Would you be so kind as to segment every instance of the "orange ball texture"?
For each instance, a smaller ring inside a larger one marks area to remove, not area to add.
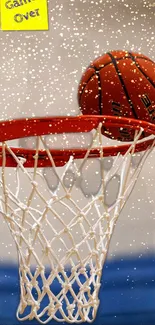
[[[155,63],[147,57],[141,54],[124,51],[112,51],[94,60],[85,71],[80,82],[78,92],[78,101],[82,114],[91,115],[108,115],[132,118],[143,120],[153,123],[155,123]],[[122,130],[114,128],[109,128],[107,129],[103,128],[103,132],[106,136],[123,141],[132,141],[134,136],[133,131],[124,129]]]

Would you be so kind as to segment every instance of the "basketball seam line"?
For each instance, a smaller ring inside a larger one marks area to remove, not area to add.
[[[99,112],[101,116],[102,114],[102,106],[101,108],[102,104],[102,100],[101,102],[102,97],[102,93],[101,80],[99,70],[97,68],[93,68],[95,69],[95,74],[92,76],[96,75],[98,80],[98,98]],[[91,80],[91,79],[92,78],[88,79]]]
[[[101,70],[105,67],[112,63],[113,62],[109,62],[102,67],[98,69],[97,68],[97,67],[89,65],[86,70],[88,70],[90,68],[95,70],[93,75],[91,75],[91,77],[87,80],[86,84],[82,87],[81,93],[79,97],[79,103],[80,105],[81,98],[85,89],[85,86],[86,88],[88,82],[94,77],[94,74],[95,76],[97,72],[101,72],[99,71]],[[143,57],[137,57],[139,56],[135,57],[133,55],[133,58],[146,60],[147,61],[153,63],[155,63],[151,60]],[[132,57],[129,56],[128,56],[121,58],[117,59],[117,61],[123,60],[128,58],[128,59]],[[107,52],[106,54],[108,54]]]
[[[99,68],[96,67],[92,65],[89,65],[87,69],[86,70],[90,68],[95,69],[97,69],[99,71],[105,67],[112,63],[113,62],[109,62],[107,63],[103,66]],[[152,60],[144,58],[145,57],[137,57],[139,56],[136,57],[132,56],[136,59],[142,59],[149,62],[154,63]],[[127,57],[119,58],[116,60],[119,61],[131,58],[130,56],[125,56]],[[106,54],[108,54],[107,52]]]
[[[134,117],[138,119],[138,117],[133,104],[128,93],[127,89],[121,74],[117,64],[116,60],[112,54],[111,53],[107,53],[110,57],[111,59],[117,74],[123,89],[125,95],[129,104],[129,105],[132,110]]]
[[[94,76],[95,75],[97,74],[97,70],[94,66],[93,69],[95,70],[93,74],[94,75],[90,75],[92,76],[87,80],[86,84],[82,87],[81,93],[79,97],[79,103],[80,101],[82,96],[86,86],[87,86],[88,83]],[[89,68],[90,67],[86,68],[89,69]]]
[[[136,60],[134,56],[131,55],[133,54],[129,52],[130,56],[132,60],[136,65],[136,66],[138,69],[143,75],[150,83],[155,89],[155,84],[153,82],[146,74],[142,69],[138,62]]]

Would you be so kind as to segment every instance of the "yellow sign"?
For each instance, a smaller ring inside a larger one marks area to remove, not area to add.
[[[0,0],[1,8],[1,29],[4,30],[10,31],[17,30],[48,30],[48,9],[47,0]]]

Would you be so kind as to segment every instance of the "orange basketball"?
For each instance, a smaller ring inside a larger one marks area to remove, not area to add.
[[[94,60],[86,70],[81,79],[78,91],[78,100],[82,113],[89,115],[93,114],[98,115],[110,115],[135,118],[148,121],[149,122],[155,123],[155,63],[147,57],[141,54],[123,51],[112,51]],[[109,128],[105,130],[104,127],[103,132],[106,136],[123,141],[129,141],[133,140],[133,132],[125,129],[122,130]]]

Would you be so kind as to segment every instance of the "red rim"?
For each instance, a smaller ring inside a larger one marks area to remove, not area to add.
[[[54,117],[21,119],[5,121],[0,122],[0,142],[27,137],[46,135],[50,134],[69,133],[89,132],[90,131],[97,128],[100,122],[104,124],[105,127],[128,128],[136,130],[143,128],[146,133],[150,135],[155,135],[155,125],[147,122],[138,120],[119,117],[107,116],[85,116],[70,117]],[[56,166],[63,166],[69,159],[71,155],[76,159],[83,159],[88,149],[76,149],[59,150],[50,150]],[[11,148],[17,157],[22,157],[26,159],[24,166],[27,167],[34,167],[34,160],[35,150],[31,149],[17,148]],[[130,146],[130,144],[120,145],[120,142],[118,146],[103,147],[103,153],[105,157],[110,156],[116,156],[120,151],[120,154],[124,155]],[[39,152],[38,167],[43,167],[52,166],[45,150],[40,150]],[[144,151],[145,150],[152,145],[154,139],[148,140],[146,139],[141,142],[137,143],[134,152]],[[7,151],[6,158],[6,166],[12,167],[17,165],[13,157]],[[90,151],[89,157],[100,157],[100,148],[95,148]],[[0,165],[2,165],[2,150],[0,146]]]
[[[21,138],[34,136],[38,136],[51,134],[70,133],[88,132],[92,130],[92,129],[96,129],[100,122],[106,127],[126,128],[130,128],[136,130],[140,130],[142,127],[146,133],[151,134],[155,134],[155,125],[151,123],[144,121],[128,118],[117,117],[113,116],[83,115],[82,116],[70,117],[61,117],[33,118],[20,119],[3,121],[0,122],[0,142],[5,141]]]

